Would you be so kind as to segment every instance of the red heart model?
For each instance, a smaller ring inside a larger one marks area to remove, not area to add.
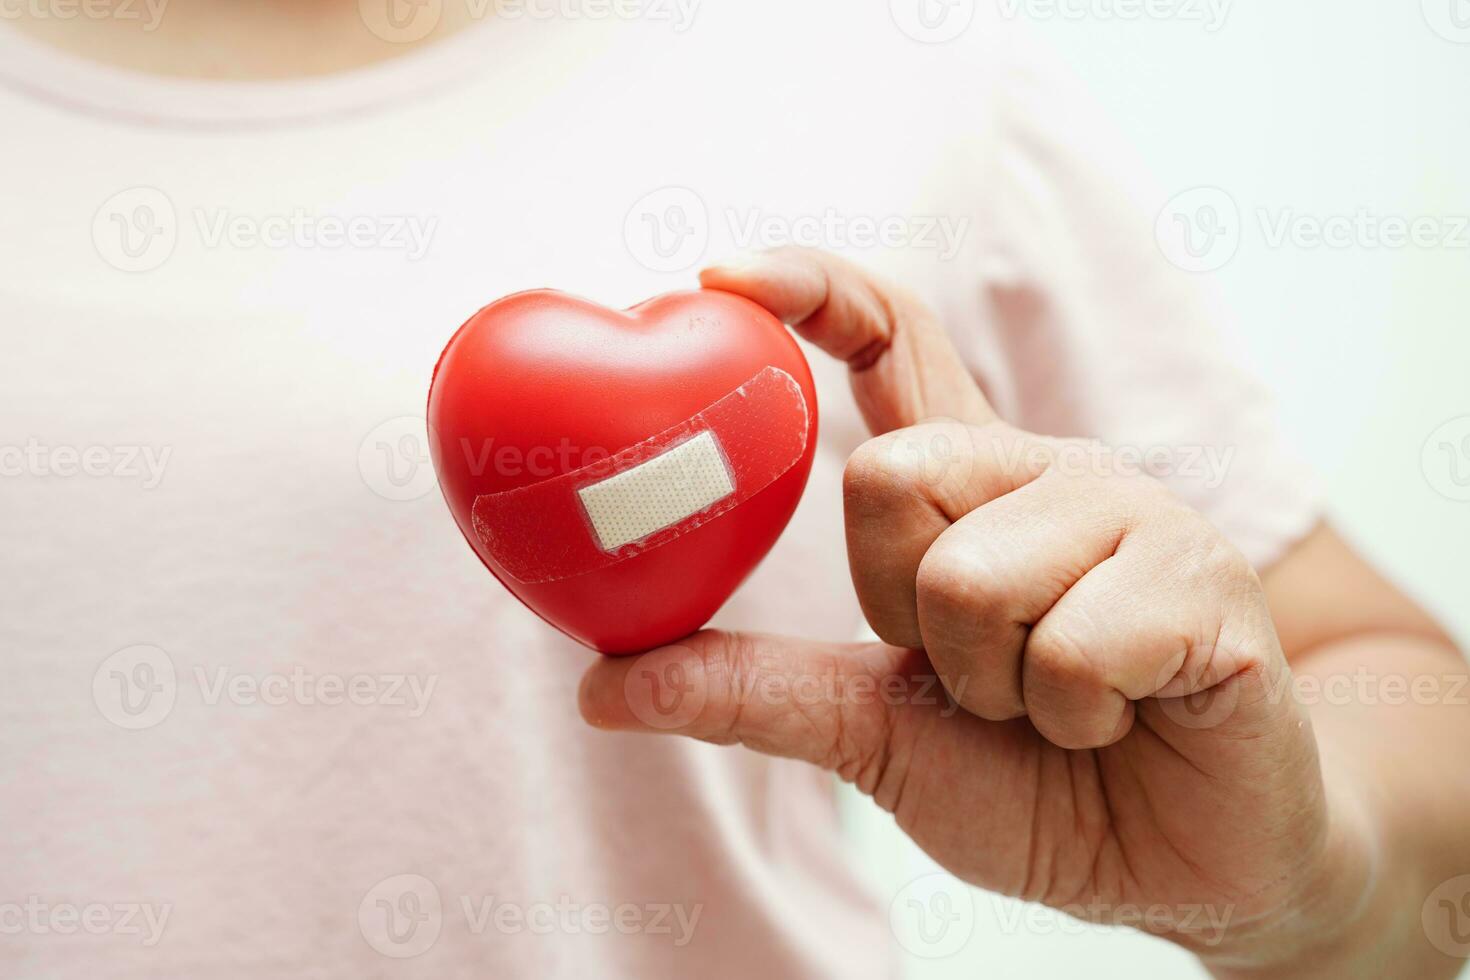
[[[702,627],[769,551],[787,524],[805,487],[816,447],[817,402],[808,365],[793,338],[772,314],[742,297],[710,290],[664,295],[621,313],[553,290],[514,294],[482,309],[456,332],[436,365],[428,402],[430,445],[441,488],[461,531],[495,577],[543,620],[589,647],[611,654],[639,652],[682,638]]]

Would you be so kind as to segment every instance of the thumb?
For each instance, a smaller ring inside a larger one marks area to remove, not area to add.
[[[947,417],[978,426],[994,420],[996,416],[935,315],[918,298],[847,261],[818,250],[788,247],[748,255],[730,264],[712,266],[701,273],[701,285],[741,295],[768,309],[805,339],[848,364],[855,400],[874,435],[914,425],[929,418]]]
[[[841,645],[772,636],[704,631],[676,644],[634,657],[602,658],[585,673],[579,693],[579,707],[586,722],[600,729],[684,735],[720,744],[740,744],[768,754],[808,761],[858,782],[873,766],[882,771],[913,706],[927,702],[943,708],[951,704],[922,653],[879,645]]]

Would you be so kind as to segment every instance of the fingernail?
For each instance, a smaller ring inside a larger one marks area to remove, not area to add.
[[[711,270],[741,274],[760,268],[768,266],[771,262],[768,253],[752,251],[743,251],[735,254],[713,264],[708,268]]]

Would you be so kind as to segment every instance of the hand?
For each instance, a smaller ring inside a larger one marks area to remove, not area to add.
[[[782,250],[735,269],[707,269],[703,284],[742,294],[764,305],[814,344],[849,364],[855,398],[875,436],[848,461],[844,488],[848,554],[858,599],[883,644],[852,645],[708,632],[643,657],[601,660],[587,672],[580,696],[584,717],[599,728],[674,733],[800,759],[837,771],[895,814],[899,825],[943,866],[969,883],[1101,921],[1124,921],[1226,962],[1252,963],[1296,955],[1334,915],[1335,880],[1359,867],[1357,836],[1328,804],[1310,720],[1290,692],[1290,675],[1260,582],[1250,565],[1209,523],[1148,478],[1110,473],[1106,454],[1088,443],[1029,435],[999,421],[932,314],[914,299],[837,259],[802,250]],[[667,718],[655,714],[648,684],[677,680],[684,708]]]

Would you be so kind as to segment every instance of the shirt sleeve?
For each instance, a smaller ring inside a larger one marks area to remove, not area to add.
[[[1320,490],[1312,473],[1287,444],[1278,424],[1271,393],[1232,359],[1221,339],[1229,318],[1208,277],[1172,266],[1155,236],[1155,222],[1168,197],[1148,187],[1143,168],[1074,79],[1035,47],[1016,43],[997,53],[980,83],[957,87],[959,98],[985,102],[985,121],[955,150],[942,183],[964,182],[976,220],[967,244],[945,276],[939,304],[958,346],[1003,418],[1032,432],[1095,438],[1115,449],[1108,463],[1075,460],[1076,465],[1140,469],[1158,477],[1220,528],[1258,568],[1271,565],[1321,520]]]

